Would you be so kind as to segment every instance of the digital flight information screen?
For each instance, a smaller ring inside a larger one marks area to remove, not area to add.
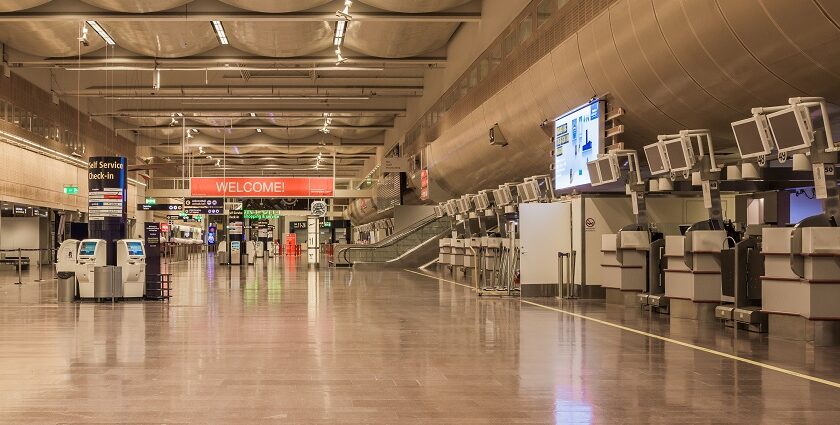
[[[560,190],[592,183],[586,163],[596,159],[602,148],[604,131],[604,115],[605,103],[600,100],[595,100],[563,115],[555,120],[554,143],[555,169],[555,189]]]

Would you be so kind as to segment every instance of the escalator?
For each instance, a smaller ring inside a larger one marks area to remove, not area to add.
[[[411,267],[418,267],[435,259],[438,255],[438,241],[449,234],[452,228],[450,218],[432,215],[423,219],[411,226],[392,235],[378,243],[365,245],[349,245],[336,247],[335,254],[331,262],[334,266],[355,266],[363,264],[373,264],[381,266],[406,268]]]

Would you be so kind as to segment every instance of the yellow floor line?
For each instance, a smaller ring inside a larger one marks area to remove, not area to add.
[[[840,389],[840,383],[797,372],[746,358],[703,347],[673,339],[620,325],[603,320],[557,308],[544,305],[530,301],[524,300],[520,300],[521,303],[527,304],[581,319],[597,323],[640,335],[689,348],[733,360],[785,374],[791,376],[826,385]],[[405,271],[457,285],[471,288],[471,287],[460,283],[427,274],[405,269]]]

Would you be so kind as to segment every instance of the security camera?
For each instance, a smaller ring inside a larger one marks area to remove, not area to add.
[[[503,147],[508,145],[508,142],[504,136],[497,122],[489,131],[488,135],[491,146],[501,146]]]

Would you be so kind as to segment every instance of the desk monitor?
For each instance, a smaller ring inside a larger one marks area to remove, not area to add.
[[[668,172],[669,170],[665,153],[664,148],[661,143],[657,142],[646,146],[643,148],[651,175],[656,175]]]
[[[620,176],[617,158],[615,155],[608,155],[597,160],[601,184],[605,184],[618,181]]]
[[[695,160],[687,138],[677,138],[676,139],[666,140],[663,142],[669,165],[670,171],[677,172],[692,170]]]
[[[791,152],[808,148],[811,144],[811,123],[807,113],[807,108],[797,105],[780,111],[769,114],[767,117],[774,141],[779,153]]]
[[[772,148],[769,133],[769,128],[766,117],[761,115],[731,123],[741,158],[745,159],[767,155],[771,153]]]

